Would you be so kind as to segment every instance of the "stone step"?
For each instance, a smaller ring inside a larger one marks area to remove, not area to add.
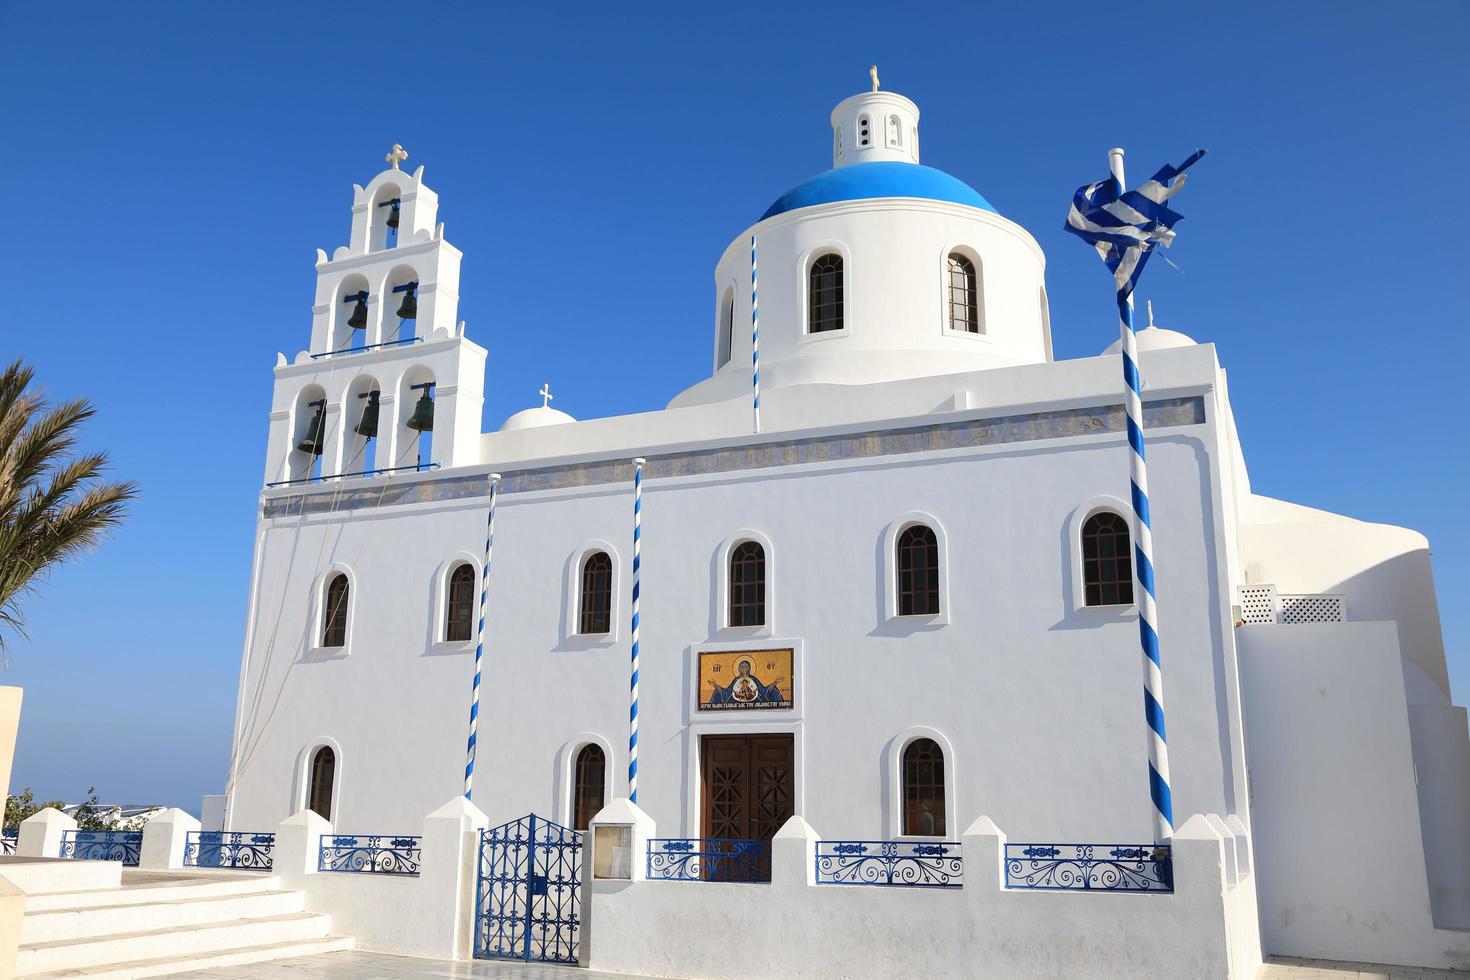
[[[202,894],[190,893],[190,897],[157,896],[158,889],[147,889],[154,899],[128,904],[109,904],[42,910],[27,909],[21,924],[21,944],[95,938],[168,928],[284,915],[304,911],[304,897],[299,891],[250,891],[225,894]]]
[[[121,905],[189,900],[196,898],[241,895],[278,890],[281,886],[278,877],[268,874],[213,873],[187,874],[174,873],[175,880],[168,880],[166,875],[154,875],[140,883],[106,888],[56,892],[27,896],[25,907],[26,913],[57,910],[71,910]]]
[[[251,946],[212,953],[201,953],[131,961],[126,963],[108,964],[63,971],[20,975],[29,980],[57,980],[81,978],[88,980],[127,980],[214,969],[349,950],[355,946],[350,937],[327,936],[322,938]]]
[[[327,937],[330,926],[330,916],[302,912],[225,922],[203,923],[76,940],[63,940],[22,944],[17,957],[17,977],[113,964],[122,965],[136,960],[216,954],[247,947],[255,947]]]

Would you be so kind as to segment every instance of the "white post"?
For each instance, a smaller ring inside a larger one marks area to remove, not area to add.
[[[48,807],[41,810],[21,823],[16,852],[18,856],[59,858],[63,831],[77,830],[77,821],[55,808]]]
[[[979,889],[995,890],[1005,888],[1005,856],[1006,836],[989,817],[983,815],[976,818],[960,836],[964,866],[964,891],[977,893]]]
[[[774,889],[791,889],[815,885],[816,846],[820,838],[814,828],[799,815],[793,815],[783,824],[771,841],[771,882]]]
[[[169,808],[146,822],[143,829],[139,868],[161,870],[183,868],[183,858],[188,833],[200,831],[201,822],[179,808]]]
[[[281,880],[284,888],[293,889],[304,889],[306,876],[317,873],[322,836],[332,835],[332,824],[313,811],[308,809],[301,811],[278,824],[273,851],[273,871]]]
[[[419,883],[423,902],[442,913],[434,917],[435,931],[424,938],[430,954],[450,959],[470,959],[475,911],[480,834],[488,825],[488,817],[466,798],[457,796],[424,818]]]

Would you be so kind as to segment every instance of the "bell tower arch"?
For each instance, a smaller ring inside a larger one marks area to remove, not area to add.
[[[397,143],[385,159],[389,165],[365,186],[354,185],[349,242],[331,253],[317,249],[317,288],[308,346],[290,359],[278,354],[265,478],[268,487],[359,478],[390,478],[397,474],[478,463],[486,350],[466,338],[457,311],[461,253],[445,239],[443,223],[437,220],[438,196],[424,182],[422,165],[410,174],[399,167],[409,156]],[[297,447],[306,440],[305,427],[310,428],[310,453]],[[311,396],[310,414],[303,413],[303,392]],[[414,388],[426,378],[434,382],[430,388]]]

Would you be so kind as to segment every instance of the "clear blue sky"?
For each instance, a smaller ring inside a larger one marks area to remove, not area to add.
[[[12,641],[4,681],[27,689],[13,787],[75,798],[91,783],[108,799],[196,806],[225,781],[275,353],[307,346],[316,249],[346,243],[352,183],[367,183],[397,140],[439,193],[448,238],[465,252],[461,315],[490,352],[484,420],[492,429],[551,380],[559,406],[582,418],[654,409],[708,370],[714,260],[783,190],[830,165],[830,107],[866,86],[869,63],[924,112],[924,160],[969,182],[1046,249],[1057,357],[1092,356],[1116,338],[1109,280],[1095,255],[1060,229],[1074,187],[1104,175],[1106,148],[1126,145],[1133,178],[1208,146],[1179,205],[1187,217],[1168,265],[1152,263],[1143,286],[1163,323],[1220,346],[1256,491],[1363,518],[1415,527],[1430,536],[1457,700],[1470,702],[1470,543],[1464,507],[1470,478],[1464,179],[1470,148],[1470,6],[1464,2],[1175,4],[949,4],[862,9],[859,4],[544,4],[520,14],[489,4],[0,3],[0,102],[8,191],[0,199],[4,356],[25,355],[57,398],[86,395],[100,407],[86,442],[111,451],[117,475],[143,483],[134,517],[100,552],[55,576],[28,608],[31,639]]]

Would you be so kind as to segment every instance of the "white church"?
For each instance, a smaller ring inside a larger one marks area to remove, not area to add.
[[[710,369],[660,411],[579,421],[543,402],[482,428],[486,351],[457,316],[461,259],[437,217],[438,197],[395,148],[389,167],[354,192],[348,244],[319,253],[311,332],[303,351],[277,359],[223,829],[240,833],[296,829],[417,840],[428,816],[461,796],[483,584],[486,596],[474,790],[453,819],[484,839],[453,886],[417,893],[411,876],[336,875],[314,850],[293,875],[333,881],[309,893],[361,947],[417,951],[407,931],[449,922],[460,954],[559,960],[632,973],[696,977],[1248,977],[1270,955],[1470,967],[1470,749],[1465,710],[1452,704],[1427,541],[1418,533],[1255,494],[1233,416],[1223,349],[1153,324],[1139,330],[1175,835],[1153,840],[1119,345],[1085,358],[1054,360],[1042,248],[961,179],[920,163],[919,107],[875,84],[831,110],[832,168],[784,192],[718,256],[709,295]],[[542,852],[518,872],[490,866],[521,837]],[[630,801],[630,686],[637,697],[637,800]],[[633,605],[635,492],[640,493],[639,604]],[[483,549],[493,480],[496,504],[491,565]]]

